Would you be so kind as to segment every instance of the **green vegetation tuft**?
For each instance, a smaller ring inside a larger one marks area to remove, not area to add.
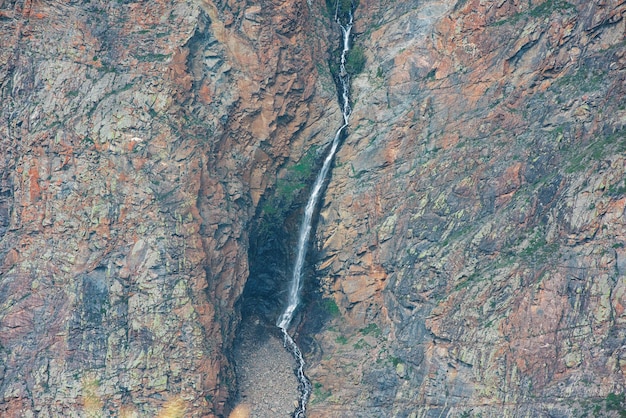
[[[148,62],[162,62],[167,60],[171,55],[172,54],[162,54],[148,53],[150,54],[140,55],[136,56],[136,57],[139,61]]]
[[[362,72],[365,66],[366,60],[363,48],[357,45],[352,48],[347,54],[345,67],[348,74],[352,75],[356,75]]]
[[[328,298],[324,298],[322,301],[322,305],[324,310],[332,317],[336,317],[340,316],[340,311],[338,306],[334,300],[335,299]]]
[[[593,161],[598,161],[606,157],[607,155],[621,153],[626,151],[626,129],[625,129],[598,139],[583,149],[576,149],[576,152],[572,154],[565,168],[565,172],[570,174],[582,171],[588,166],[588,162]]]
[[[314,173],[316,152],[317,147],[312,147],[308,152],[299,162],[285,170],[285,175],[281,178],[277,180],[273,193],[267,197],[262,205],[262,215],[258,227],[259,236],[269,236],[273,234],[273,231],[280,230],[287,216],[294,208],[298,195],[306,186]]]
[[[620,417],[625,418],[626,416],[626,400],[624,394],[609,393],[605,400],[605,406],[607,411],[619,411]]]
[[[340,335],[336,337],[335,341],[338,343],[343,345],[347,344],[348,340],[344,335]]]
[[[379,337],[382,333],[382,332],[376,323],[371,323],[366,326],[366,327],[359,330],[360,333],[364,335],[371,335],[375,337]]]
[[[498,26],[509,23],[514,24],[525,17],[540,18],[544,18],[549,16],[554,12],[562,13],[569,10],[575,10],[575,6],[567,1],[559,0],[548,0],[528,11],[515,14],[509,18],[498,21],[493,24],[494,26]]]
[[[539,5],[532,9],[528,12],[530,16],[536,18],[545,17],[551,14],[555,11],[560,12],[571,9],[575,9],[575,6],[571,4],[566,1],[560,0],[547,0],[547,1]]]
[[[342,19],[342,21],[347,21],[349,13],[353,11],[357,8],[359,4],[359,0],[326,0],[326,5],[329,16],[334,19],[335,15],[336,15]]]
[[[558,249],[558,243],[548,243],[544,234],[542,231],[535,231],[530,238],[528,246],[520,252],[521,257],[528,260],[529,259],[534,262],[545,262],[548,258],[556,253]]]
[[[626,194],[626,179],[624,179],[623,182],[619,183],[611,184],[608,189],[608,192],[609,196],[616,197],[622,196],[622,195]]]
[[[481,277],[479,273],[478,272],[474,272],[468,277],[463,281],[460,282],[455,285],[455,291],[458,291],[463,289],[467,287],[471,284],[475,282]]]
[[[353,345],[353,348],[356,349],[369,349],[373,347],[365,341],[365,340],[361,338],[358,342]]]
[[[585,163],[584,165],[583,160],[585,156],[584,154],[580,154],[571,158],[565,170],[567,172],[566,173],[570,174],[575,173],[581,171],[585,168]]]
[[[324,390],[323,386],[320,382],[315,382],[313,386],[313,397],[312,404],[322,402],[328,398],[333,394],[330,390]]]
[[[569,74],[564,76],[557,81],[557,86],[562,88],[568,86],[581,90],[579,91],[585,93],[594,91],[601,87],[605,74],[604,72],[581,65],[573,74]]]
[[[388,360],[394,367],[394,368],[398,366],[398,364],[402,363],[402,361],[400,358],[393,356],[389,356]]]

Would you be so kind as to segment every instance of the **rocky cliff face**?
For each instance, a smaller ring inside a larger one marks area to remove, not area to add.
[[[320,84],[316,64],[325,58],[324,30],[313,17],[320,13],[292,2],[254,4],[189,1],[116,2],[92,1],[41,2],[24,0],[0,2],[0,82],[2,99],[0,133],[0,416],[211,416],[223,414],[227,398],[234,389],[232,366],[228,358],[239,314],[234,307],[247,279],[248,229],[261,195],[275,183],[278,169],[299,159],[313,145],[331,135],[336,93]]]
[[[320,354],[310,374],[317,388],[311,416],[585,416],[592,413],[608,416],[622,414],[626,366],[626,254],[625,250],[626,76],[624,2],[542,1],[472,1],[362,2],[358,9],[359,32],[357,39],[367,54],[367,69],[354,80],[351,132],[341,151],[326,198],[318,231],[319,269],[326,292],[339,306],[339,314],[318,338]]]
[[[338,157],[318,226],[316,270],[324,300],[309,304],[300,328],[315,389],[310,416],[574,416],[623,414],[626,364],[626,225],[625,3],[621,1],[398,1],[390,3],[362,0],[356,12],[357,41],[367,57],[364,71],[353,79],[353,108],[350,133]],[[342,120],[327,63],[333,37],[325,4],[299,2],[139,1],[0,1],[0,152],[0,415],[6,416],[221,416],[229,411],[228,399],[236,389],[230,355],[242,305],[261,315],[274,312],[277,277],[288,267],[289,245],[275,237],[296,229],[297,207],[320,154]]]

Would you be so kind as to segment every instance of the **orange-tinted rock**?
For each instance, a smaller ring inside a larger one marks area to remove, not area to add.
[[[503,1],[399,1],[390,3],[362,0],[356,14],[356,42],[363,46],[367,60],[365,72],[353,78],[353,105],[349,134],[338,156],[319,223],[319,267],[324,296],[337,302],[340,315],[314,337],[324,355],[311,357],[309,375],[320,385],[309,416],[461,416],[465,414],[538,416],[607,413],[607,395],[624,392],[625,259],[624,190],[624,5],[619,2]],[[238,320],[237,302],[248,276],[249,229],[257,210],[284,171],[316,145],[327,143],[340,123],[333,84],[325,68],[330,32],[323,24],[324,2],[176,2],[161,0],[149,2],[4,2],[0,6],[0,83],[3,99],[0,131],[0,416],[80,416],[84,415],[223,416],[232,390],[233,371],[227,356]]]
[[[624,393],[623,356],[624,284],[624,146],[623,99],[625,95],[620,47],[626,27],[623,4],[612,2],[591,6],[584,2],[403,2],[357,10],[360,43],[368,55],[365,71],[354,80],[352,130],[339,154],[319,226],[320,262],[326,294],[337,302],[342,315],[317,337],[323,357],[313,363],[310,378],[333,391],[327,399],[314,398],[310,416],[431,416],[577,415],[592,403],[601,414],[611,416],[604,402],[608,395]],[[380,292],[374,292],[372,276],[349,273],[357,266],[368,265],[360,257],[367,252],[388,276]],[[367,339],[375,324],[381,338]]]
[[[235,306],[247,278],[248,229],[256,204],[276,180],[276,172],[286,161],[299,159],[314,143],[325,143],[335,130],[331,125],[318,127],[326,112],[337,116],[334,92],[323,92],[315,66],[326,50],[324,30],[309,16],[315,9],[302,9],[296,2],[276,4],[266,2],[245,12],[249,22],[259,21],[248,35],[229,25],[228,14],[239,15],[236,3],[230,11],[210,2],[182,3],[160,0],[147,4],[135,2],[11,2],[0,5],[1,19],[0,84],[4,98],[0,128],[0,349],[0,416],[70,416],[135,414],[142,416],[222,416],[234,388],[233,371],[225,351],[231,345],[239,316]]]

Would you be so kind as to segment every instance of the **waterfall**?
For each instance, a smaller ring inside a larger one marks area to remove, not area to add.
[[[347,126],[351,110],[349,102],[349,90],[350,84],[349,75],[346,70],[347,53],[350,49],[350,37],[353,24],[352,13],[349,13],[349,19],[346,24],[342,24],[340,17],[335,13],[335,20],[341,28],[343,43],[339,76],[342,89],[342,104],[343,124],[336,132],[329,151],[317,176],[305,209],[304,217],[300,226],[296,260],[294,266],[292,278],[290,284],[287,306],[279,318],[276,325],[283,331],[285,347],[291,350],[297,365],[296,373],[299,381],[299,388],[301,395],[298,407],[292,416],[296,418],[304,417],[307,405],[312,389],[311,383],[304,373],[305,362],[299,348],[287,331],[300,301],[300,295],[302,284],[302,272],[311,233],[314,213],[322,195],[324,182],[329,172],[331,165],[340,142],[342,133]]]

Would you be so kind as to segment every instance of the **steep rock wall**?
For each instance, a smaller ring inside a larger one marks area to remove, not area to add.
[[[325,304],[334,318],[318,336],[310,376],[315,386],[311,416],[583,416],[593,411],[609,416],[623,413],[626,365],[625,177],[626,151],[626,75],[624,2],[546,1],[402,1],[387,3],[363,0],[357,10],[357,43],[363,46],[367,60],[366,68],[353,82],[354,109],[349,136],[339,154],[317,230],[320,258],[317,265],[326,296],[334,301]]]
[[[322,213],[318,237],[320,281],[326,297],[321,304],[330,323],[317,323],[306,340],[315,392],[310,416],[577,416],[595,412],[617,416],[624,387],[625,225],[624,1],[399,1],[388,3],[362,0],[357,11],[357,40],[367,55],[365,71],[353,80],[354,111],[348,139],[339,155]],[[0,115],[0,413],[4,416],[207,416],[223,414],[234,383],[228,356],[239,315],[238,299],[247,280],[250,230],[278,203],[293,202],[294,184],[302,191],[302,170],[332,136],[341,119],[330,75],[325,68],[328,33],[325,4],[265,1],[258,3],[195,1],[111,2],[6,0],[0,3]]]
[[[321,84],[315,63],[324,60],[325,33],[316,12],[295,2],[265,2],[257,3],[194,1],[77,1],[43,2],[23,0],[0,2],[0,97],[0,416],[221,416],[234,382],[228,356],[239,314],[235,306],[247,277],[248,226],[265,191],[275,183],[278,170],[303,156],[313,143],[324,142],[334,131],[327,121],[340,118],[333,91]]]

